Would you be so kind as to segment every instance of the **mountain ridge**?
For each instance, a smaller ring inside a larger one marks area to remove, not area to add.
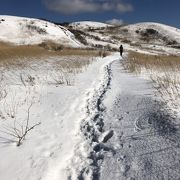
[[[22,17],[4,15],[0,15],[0,41],[4,42],[8,42],[19,45],[39,44],[45,41],[52,41],[58,44],[62,44],[64,46],[73,47],[77,48],[82,47],[106,48],[107,50],[118,49],[120,43],[125,45],[126,49],[145,48],[150,47],[154,49],[156,45],[159,51],[160,46],[172,48],[180,48],[180,29],[174,27],[159,23],[151,22],[144,22],[126,25],[116,26],[105,23],[98,22],[92,21],[82,21],[70,23],[63,26],[47,21],[39,19]]]

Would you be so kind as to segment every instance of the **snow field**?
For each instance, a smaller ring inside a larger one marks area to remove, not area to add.
[[[24,179],[38,179],[40,170],[46,167],[46,159],[52,156],[55,150],[61,147],[61,142],[55,145],[57,138],[60,138],[59,133],[62,120],[58,120],[61,115],[67,111],[69,106],[64,105],[66,101],[68,103],[73,95],[69,97],[68,93],[73,94],[74,87],[58,84],[54,80],[54,75],[58,74],[58,70],[55,71],[53,61],[55,65],[59,59],[57,58],[51,58],[46,60],[36,60],[37,64],[33,64],[25,69],[7,69],[0,72],[3,72],[1,82],[2,87],[1,92],[7,95],[2,98],[0,103],[1,109],[1,152],[5,159],[1,161],[2,172],[0,174],[3,179],[13,179],[14,172],[17,172],[17,177],[15,174],[15,179],[21,178]],[[17,122],[18,127],[27,122],[23,122],[27,117],[27,109],[32,102],[32,107],[30,110],[30,125],[34,125],[33,124],[41,121],[41,125],[35,128],[27,135],[26,139],[18,149],[16,146],[16,139],[6,132],[5,126],[12,131],[15,122]],[[65,67],[62,69],[66,76],[71,74],[70,85],[74,84],[76,73],[81,69],[75,68],[74,70],[74,74],[68,72],[73,70],[69,67]],[[80,71],[84,71],[91,62],[88,58],[87,63],[83,62],[84,66]],[[28,164],[24,166],[25,169],[21,168],[21,164],[26,162]],[[10,166],[11,166],[10,171],[2,171]],[[33,163],[32,167],[26,167]],[[29,177],[28,173],[35,174],[30,176]],[[29,81],[31,76],[34,80]],[[68,61],[75,61],[74,58]],[[8,152],[12,155],[8,157]],[[20,152],[18,155],[16,151]],[[13,164],[12,162],[18,162]],[[38,166],[38,169],[34,168]],[[12,171],[12,173],[6,173]]]
[[[1,169],[0,174],[2,179],[22,179],[30,180],[41,179],[46,180],[67,179],[70,173],[75,168],[70,165],[76,157],[78,162],[83,160],[75,153],[77,151],[84,158],[90,150],[86,151],[82,145],[83,134],[79,132],[82,119],[86,116],[87,92],[93,95],[94,89],[91,90],[92,87],[101,86],[101,92],[100,93],[97,87],[96,98],[98,98],[103,90],[104,85],[106,86],[106,80],[96,79],[99,73],[103,79],[104,77],[104,68],[105,66],[105,71],[112,59],[110,58],[99,59],[94,61],[88,61],[88,63],[92,63],[92,66],[84,63],[84,69],[78,76],[75,72],[73,76],[73,83],[67,86],[67,84],[58,84],[54,81],[54,77],[52,74],[56,75],[56,70],[54,68],[59,60],[58,57],[53,57],[34,64],[29,68],[13,70],[11,69],[4,71],[2,81],[6,86],[5,90],[8,94],[0,101],[1,111],[1,130],[0,135],[1,147],[0,151],[3,158],[0,164]],[[12,129],[16,121],[19,128],[26,123],[27,113],[28,107],[32,104],[29,115],[29,126],[32,126],[37,123],[42,123],[29,132],[25,139],[19,147],[16,146],[16,138],[3,131],[7,131],[5,127]],[[89,144],[84,141],[84,147],[89,148]],[[68,68],[63,68],[63,71],[72,71]],[[101,85],[102,80],[105,84]],[[12,117],[11,113],[14,113]]]

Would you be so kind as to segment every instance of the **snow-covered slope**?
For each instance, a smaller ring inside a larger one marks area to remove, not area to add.
[[[147,22],[123,26],[110,26],[107,24],[90,21],[84,21],[80,22],[76,22],[69,25],[69,30],[73,29],[74,33],[77,29],[77,33],[80,34],[85,41],[87,45],[93,47],[102,49],[103,48],[110,50],[114,50],[118,51],[120,44],[123,44],[125,50],[133,50],[140,51],[149,49],[153,53],[163,53],[169,54],[171,51],[171,54],[180,54],[179,47],[180,49],[180,29],[159,23]]]
[[[125,49],[138,48],[139,45],[142,48],[149,48],[159,50],[163,46],[176,47],[180,47],[180,29],[165,25],[157,23],[153,23],[149,22],[145,23],[140,23],[124,26],[120,26],[118,27],[99,22],[89,21],[82,21],[76,22],[69,24],[69,30],[67,28],[45,21],[37,19],[28,18],[11,16],[0,15],[0,41],[9,42],[17,44],[38,44],[44,41],[52,41],[66,46],[77,47],[83,45],[77,39],[79,36],[75,38],[74,34],[70,32],[72,30],[79,30],[78,34],[82,32],[81,36],[84,38],[88,46],[98,47],[107,46],[113,48],[118,48],[120,44],[124,44]]]
[[[11,43],[20,44],[36,44],[41,43],[41,42],[50,40],[63,45],[68,46],[76,47],[80,46],[80,43],[76,40],[75,39],[73,34],[71,33],[65,28],[61,26],[56,25],[52,23],[37,19],[27,18],[22,17],[10,16],[1,15],[0,18],[0,41],[11,42]]]
[[[69,25],[73,27],[73,28],[80,29],[88,29],[91,28],[89,29],[104,28],[109,26],[113,26],[105,23],[90,21],[80,21],[78,22],[74,22]]]
[[[131,25],[126,26],[122,29],[127,29],[128,31],[127,35],[128,34],[132,39],[140,40],[139,39],[143,40],[144,39],[154,40],[155,42],[158,41],[166,42],[167,44],[169,43],[173,43],[173,41],[179,43],[180,43],[180,29],[175,28],[170,26],[158,23],[153,23],[147,22],[145,23],[139,23]]]

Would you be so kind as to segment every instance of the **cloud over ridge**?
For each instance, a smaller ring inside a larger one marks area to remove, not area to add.
[[[133,10],[133,6],[130,4],[126,3],[121,0],[43,0],[43,1],[48,9],[52,11],[64,14],[71,14],[88,13],[101,12],[114,11],[122,13],[126,12],[131,11]]]
[[[109,24],[114,25],[118,25],[118,26],[123,24],[125,22],[121,19],[110,19],[112,20],[107,20],[106,23]]]

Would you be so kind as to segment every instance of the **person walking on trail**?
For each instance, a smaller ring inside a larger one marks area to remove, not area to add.
[[[120,54],[121,57],[123,53],[123,47],[122,44],[119,48]]]

